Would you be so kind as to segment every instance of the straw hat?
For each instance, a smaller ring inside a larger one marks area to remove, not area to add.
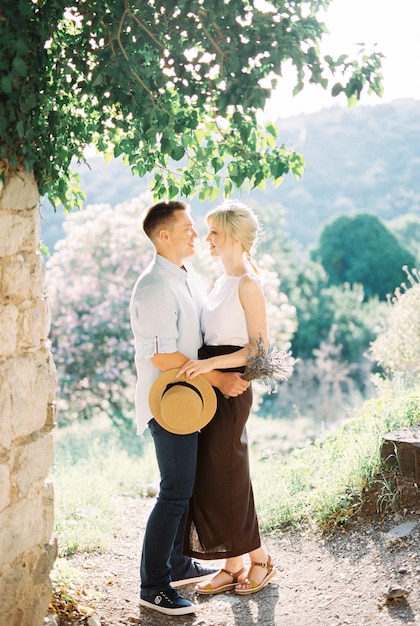
[[[208,381],[201,375],[187,381],[185,374],[176,379],[178,368],[164,371],[154,382],[149,393],[149,405],[152,413],[157,422],[166,430],[175,434],[189,434],[199,430],[209,423],[215,414],[217,402],[214,390]]]

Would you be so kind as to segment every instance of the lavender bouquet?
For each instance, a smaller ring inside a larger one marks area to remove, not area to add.
[[[269,345],[265,347],[263,338],[260,334],[258,341],[253,339],[254,350],[249,349],[249,361],[245,369],[243,376],[244,379],[249,381],[256,380],[261,380],[268,388],[271,393],[278,390],[278,383],[283,381],[288,380],[293,371],[296,360],[292,357],[292,353],[278,350],[276,347],[270,348]]]

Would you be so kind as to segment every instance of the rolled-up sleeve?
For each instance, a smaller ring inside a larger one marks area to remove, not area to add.
[[[156,352],[165,353],[176,352],[179,334],[178,325],[178,307],[174,293],[170,290],[166,290],[156,284],[142,287],[137,289],[132,302],[132,329],[134,334],[136,355],[138,359],[151,359]]]

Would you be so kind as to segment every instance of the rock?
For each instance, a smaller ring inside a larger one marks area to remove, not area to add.
[[[145,491],[146,493],[146,497],[151,498],[152,498],[156,496],[158,492],[158,488],[154,485],[150,484],[146,487]]]
[[[49,613],[44,619],[44,626],[60,626],[60,621],[58,615],[53,613]]]
[[[408,594],[409,592],[407,589],[402,587],[395,583],[390,582],[388,586],[387,590],[384,594],[387,600],[393,600],[405,598]]]
[[[414,521],[410,522],[406,522],[398,525],[387,532],[383,534],[383,540],[385,548],[390,548],[402,539],[408,538],[412,535],[414,530],[418,525],[418,521]]]
[[[387,535],[392,538],[401,538],[408,537],[416,527],[417,525],[416,520],[411,522],[406,522],[399,525],[395,527],[388,531]]]
[[[87,625],[90,626],[101,626],[101,621],[97,615],[92,615],[88,617],[87,621]]]

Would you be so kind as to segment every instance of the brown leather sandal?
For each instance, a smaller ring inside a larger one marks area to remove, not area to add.
[[[263,580],[259,583],[257,583],[248,577],[240,584],[249,586],[245,589],[240,589],[235,586],[235,593],[241,595],[247,595],[251,594],[256,593],[265,587],[269,582],[273,578],[277,572],[272,563],[270,555],[267,555],[267,563],[262,563],[252,562],[248,574],[250,574],[253,566],[258,566],[266,569],[267,571],[266,575]]]
[[[234,590],[238,581],[238,577],[246,570],[243,568],[237,572],[230,572],[225,569],[221,569],[218,573],[223,572],[232,577],[232,582],[224,585],[220,585],[217,587],[212,587],[211,582],[217,575],[217,574],[204,586],[196,586],[195,589],[196,593],[203,595],[214,595],[223,592]]]

